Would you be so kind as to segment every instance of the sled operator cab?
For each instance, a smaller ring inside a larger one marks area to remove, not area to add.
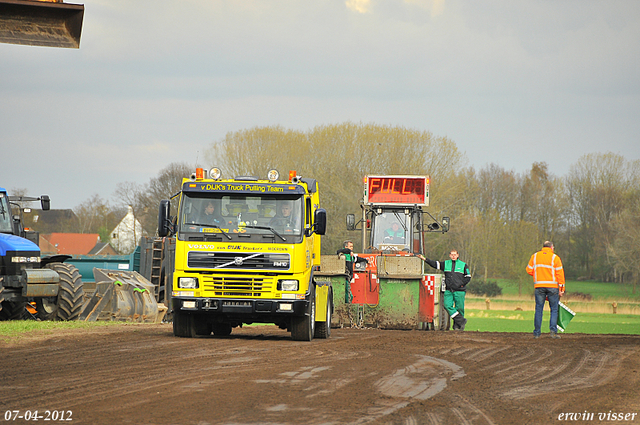
[[[362,206],[362,219],[356,223],[355,215],[351,214],[347,215],[347,230],[357,230],[357,225],[362,225],[362,244],[365,253],[378,252],[401,252],[419,254],[423,254],[424,238],[424,232],[446,232],[449,228],[449,217],[444,217],[439,223],[425,208],[429,206],[429,188],[430,180],[429,176],[365,176]]]

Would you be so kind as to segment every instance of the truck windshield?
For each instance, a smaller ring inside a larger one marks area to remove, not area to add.
[[[293,237],[300,237],[304,228],[303,223],[304,204],[300,195],[284,196],[269,196],[215,195],[206,197],[199,193],[184,193],[180,209],[179,231],[182,235],[193,234],[222,234],[226,237],[237,238],[239,234],[246,236],[259,235],[261,239],[273,238],[277,241],[286,241],[288,236]],[[269,243],[274,239],[268,239]]]
[[[374,225],[372,230],[372,239],[371,244],[378,249],[383,250],[396,250],[400,251],[406,249],[410,250],[411,234],[411,223],[410,216],[404,214],[404,211],[400,210],[396,211],[387,211],[375,217]]]
[[[12,233],[12,227],[11,210],[8,201],[8,199],[5,193],[0,193],[0,232],[7,233]]]

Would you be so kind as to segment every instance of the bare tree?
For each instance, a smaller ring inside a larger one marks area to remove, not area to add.
[[[94,194],[92,197],[72,209],[77,217],[77,227],[75,231],[78,233],[98,233],[102,242],[109,242],[110,238],[110,232],[117,224],[122,214],[122,210],[116,210],[109,205],[108,201],[101,198],[98,194]]]
[[[612,228],[615,233],[615,238],[613,243],[608,247],[609,253],[614,260],[616,269],[623,273],[627,273],[632,285],[632,294],[636,293],[638,281],[640,278],[640,198],[636,197],[635,201],[631,207],[625,210],[612,221]]]
[[[323,252],[334,252],[345,238],[354,238],[346,232],[344,221],[346,213],[359,213],[363,190],[363,177],[368,174],[427,174],[431,176],[432,203],[443,210],[447,207],[446,195],[439,196],[441,186],[444,192],[445,182],[453,181],[463,158],[453,141],[443,137],[434,137],[431,133],[403,128],[370,124],[356,124],[348,122],[343,124],[318,126],[306,132],[285,129],[281,127],[260,127],[228,134],[223,140],[213,143],[205,156],[210,163],[219,164],[227,176],[242,174],[265,176],[268,169],[274,168],[285,174],[290,170],[296,170],[299,175],[317,179],[321,189],[321,203],[328,213],[329,227],[323,243]]]
[[[628,163],[622,156],[610,153],[604,154],[587,154],[572,166],[566,180],[571,204],[571,254],[572,262],[580,267],[580,272],[588,278],[597,278],[610,281],[613,277],[612,262],[608,255],[607,247],[614,243],[611,221],[625,209],[629,189],[634,187],[632,182],[635,174],[633,163]]]
[[[181,190],[182,182],[184,178],[188,178],[196,169],[183,162],[177,162],[170,164],[159,171],[158,175],[150,180],[143,190],[137,194],[137,201],[139,205],[139,218],[145,231],[151,235],[155,234],[157,230],[157,218],[160,201],[164,199],[169,199]],[[177,202],[172,202],[172,211],[174,215],[177,210]]]

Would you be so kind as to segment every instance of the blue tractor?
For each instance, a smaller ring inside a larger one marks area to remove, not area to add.
[[[0,320],[14,320],[28,318],[30,314],[26,308],[27,303],[35,303],[36,318],[43,320],[76,320],[81,312],[84,301],[83,281],[76,267],[63,262],[71,256],[59,255],[42,258],[39,246],[39,233],[27,230],[23,227],[21,202],[41,201],[42,210],[50,210],[50,200],[46,194],[38,198],[20,196],[10,197],[4,188],[0,188]],[[12,214],[12,206],[20,213]]]

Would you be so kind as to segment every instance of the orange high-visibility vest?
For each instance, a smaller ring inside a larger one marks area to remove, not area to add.
[[[564,292],[565,282],[563,267],[560,257],[556,255],[550,247],[544,247],[539,251],[532,255],[530,260],[526,268],[527,273],[533,277],[535,288],[546,287],[559,288],[560,292]]]

